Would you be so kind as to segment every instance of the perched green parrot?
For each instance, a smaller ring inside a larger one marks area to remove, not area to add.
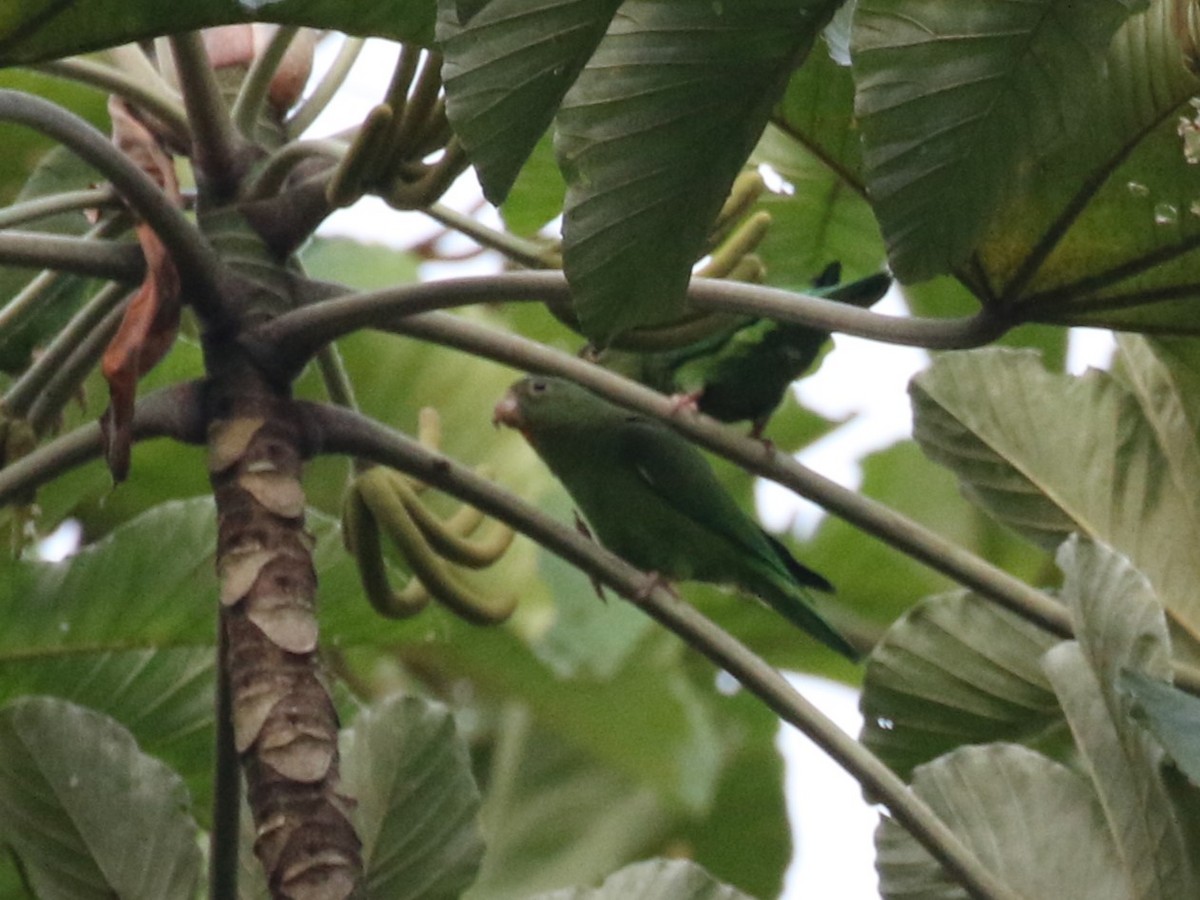
[[[725,491],[701,453],[684,438],[662,424],[615,405],[569,381],[551,377],[528,377],[516,383],[495,407],[494,422],[518,429],[571,495],[603,545],[637,567],[671,579],[694,580],[734,585],[760,598],[775,611],[834,650],[856,660],[859,654],[814,610],[808,589],[833,590],[823,577],[799,564],[780,543],[755,524]]]
[[[609,350],[597,355],[596,362],[662,392],[679,395],[682,404],[693,405],[701,411],[723,422],[752,421],[752,436],[759,437],[772,413],[780,404],[789,386],[815,363],[831,337],[829,333],[806,326],[762,318],[745,321],[727,331],[685,347],[659,353],[637,354]],[[889,276],[880,273],[845,285],[837,285],[841,267],[834,262],[815,280],[813,294],[865,308],[882,298],[892,284]]]

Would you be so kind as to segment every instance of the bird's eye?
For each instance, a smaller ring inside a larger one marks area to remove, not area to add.
[[[532,380],[530,383],[530,392],[535,395],[544,393],[549,389],[549,384],[542,380]]]

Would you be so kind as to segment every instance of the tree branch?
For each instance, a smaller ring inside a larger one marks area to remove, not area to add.
[[[288,134],[293,138],[297,137],[306,130],[327,106],[344,82],[362,50],[365,42],[362,38],[346,37],[333,62],[307,99],[303,101],[286,123]]]
[[[212,193],[224,202],[236,191],[240,172],[238,161],[243,141],[235,129],[218,85],[201,37],[196,31],[171,36],[169,40],[185,108],[192,127],[192,158],[200,176]]]
[[[128,287],[118,283],[109,283],[101,288],[71,320],[56,335],[29,367],[6,390],[0,403],[7,412],[20,417],[26,416],[42,394],[53,383],[60,379],[60,374],[70,368],[70,362],[79,347],[96,331],[106,331],[105,320],[128,292]]]
[[[61,213],[111,207],[118,200],[110,185],[102,187],[56,193],[14,203],[0,210],[0,229],[7,229]]]
[[[445,304],[445,296],[434,288],[446,281],[340,298],[284,314],[253,332],[248,341],[254,351],[264,350],[268,360],[280,345],[307,354],[309,348],[355,328],[371,326],[427,339],[525,370],[565,376],[620,404],[662,420],[698,444],[762,476],[782,484],[927,565],[1060,636],[1071,636],[1070,621],[1063,607],[1042,593],[886,506],[846,489],[773,449],[765,453],[762,442],[743,436],[700,413],[681,413],[670,398],[584,360],[518,336],[490,329],[442,312],[388,318],[382,313],[402,300],[405,311]],[[496,298],[495,278],[456,279],[451,293],[458,300]],[[563,282],[542,277],[551,273],[521,273],[521,278],[503,278],[503,285],[550,292]],[[834,302],[813,301],[825,306],[843,306]]]
[[[0,120],[17,122],[41,132],[63,144],[107,178],[128,205],[154,229],[170,253],[184,283],[189,286],[188,300],[199,309],[215,313],[220,295],[218,284],[219,261],[210,245],[194,224],[184,216],[140,169],[116,149],[103,135],[84,120],[46,100],[11,90],[0,90]]]
[[[658,579],[636,569],[574,529],[558,522],[454,461],[359,414],[336,407],[298,403],[317,452],[348,453],[404,471],[431,486],[449,493],[520,531],[621,594],[726,671],[785,720],[806,734],[887,806],[891,813],[974,897],[1017,900],[1011,891],[984,867],[935,814],[897,775],[804,699],[779,672],[690,605],[659,584]]]
[[[135,78],[116,67],[81,58],[48,61],[38,64],[33,68],[58,77],[74,80],[122,97],[149,113],[163,124],[169,132],[172,142],[181,147],[190,146],[192,138],[188,119],[178,99],[159,90],[161,79],[154,83]]]
[[[80,427],[0,469],[0,506],[4,506],[67,471],[100,457],[103,452],[100,424],[94,422]],[[187,382],[156,391],[137,401],[132,428],[134,441],[166,436],[188,444],[203,444],[206,438],[201,406],[202,386],[197,382]]]
[[[38,374],[45,373],[45,380],[28,409],[28,422],[39,437],[48,432],[72,396],[76,394],[89,373],[97,367],[108,345],[116,333],[125,314],[124,305],[110,305],[111,307],[94,328],[82,335],[70,349],[62,348],[61,364],[52,370],[38,368]],[[112,290],[107,299],[118,302],[125,292],[119,286],[109,285]]]
[[[244,135],[251,136],[259,116],[267,100],[272,81],[289,47],[299,31],[298,26],[279,26],[261,54],[254,58],[243,80],[230,112],[234,126]]]
[[[542,271],[447,279],[368,292],[344,292],[334,285],[311,285],[310,292],[317,302],[281,316],[257,330],[257,340],[266,353],[269,346],[287,347],[286,361],[281,353],[278,361],[300,367],[323,344],[358,328],[377,326],[379,322],[433,310],[484,302],[537,301],[565,308],[570,302],[570,289],[562,273]],[[986,343],[1014,323],[1001,323],[984,312],[972,317],[949,319],[926,319],[882,315],[834,301],[792,293],[757,285],[693,278],[688,296],[702,308],[742,313],[749,310],[828,331],[850,334],[887,343],[942,349],[973,347]]]
[[[137,282],[143,277],[145,269],[144,259],[138,244],[117,242],[49,234],[44,232],[7,230],[0,232],[0,260],[5,266],[41,268],[126,282]]]

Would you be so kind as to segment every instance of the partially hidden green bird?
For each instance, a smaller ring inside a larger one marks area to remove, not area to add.
[[[753,436],[759,437],[790,385],[815,363],[830,340],[830,333],[807,326],[761,318],[739,323],[728,330],[685,347],[663,352],[636,354],[624,351],[606,350],[595,356],[598,363],[663,392],[677,395],[681,401],[723,422],[751,421]],[[840,264],[831,263],[814,282],[812,294],[859,307],[869,307],[882,298],[892,284],[889,275],[877,274],[840,286]]]
[[[634,566],[672,580],[694,580],[733,585],[759,598],[783,617],[837,652],[858,660],[858,652],[815,611],[810,589],[832,591],[829,581],[797,562],[779,542],[753,522],[722,486],[702,454],[685,438],[658,422],[611,403],[572,382],[558,378],[534,376],[517,381],[495,407],[494,422],[518,429],[570,494],[602,544]]]

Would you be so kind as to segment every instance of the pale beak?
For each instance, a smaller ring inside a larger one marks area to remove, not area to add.
[[[504,425],[516,428],[520,428],[521,415],[517,396],[510,390],[496,404],[493,411],[492,424],[497,427]]]

